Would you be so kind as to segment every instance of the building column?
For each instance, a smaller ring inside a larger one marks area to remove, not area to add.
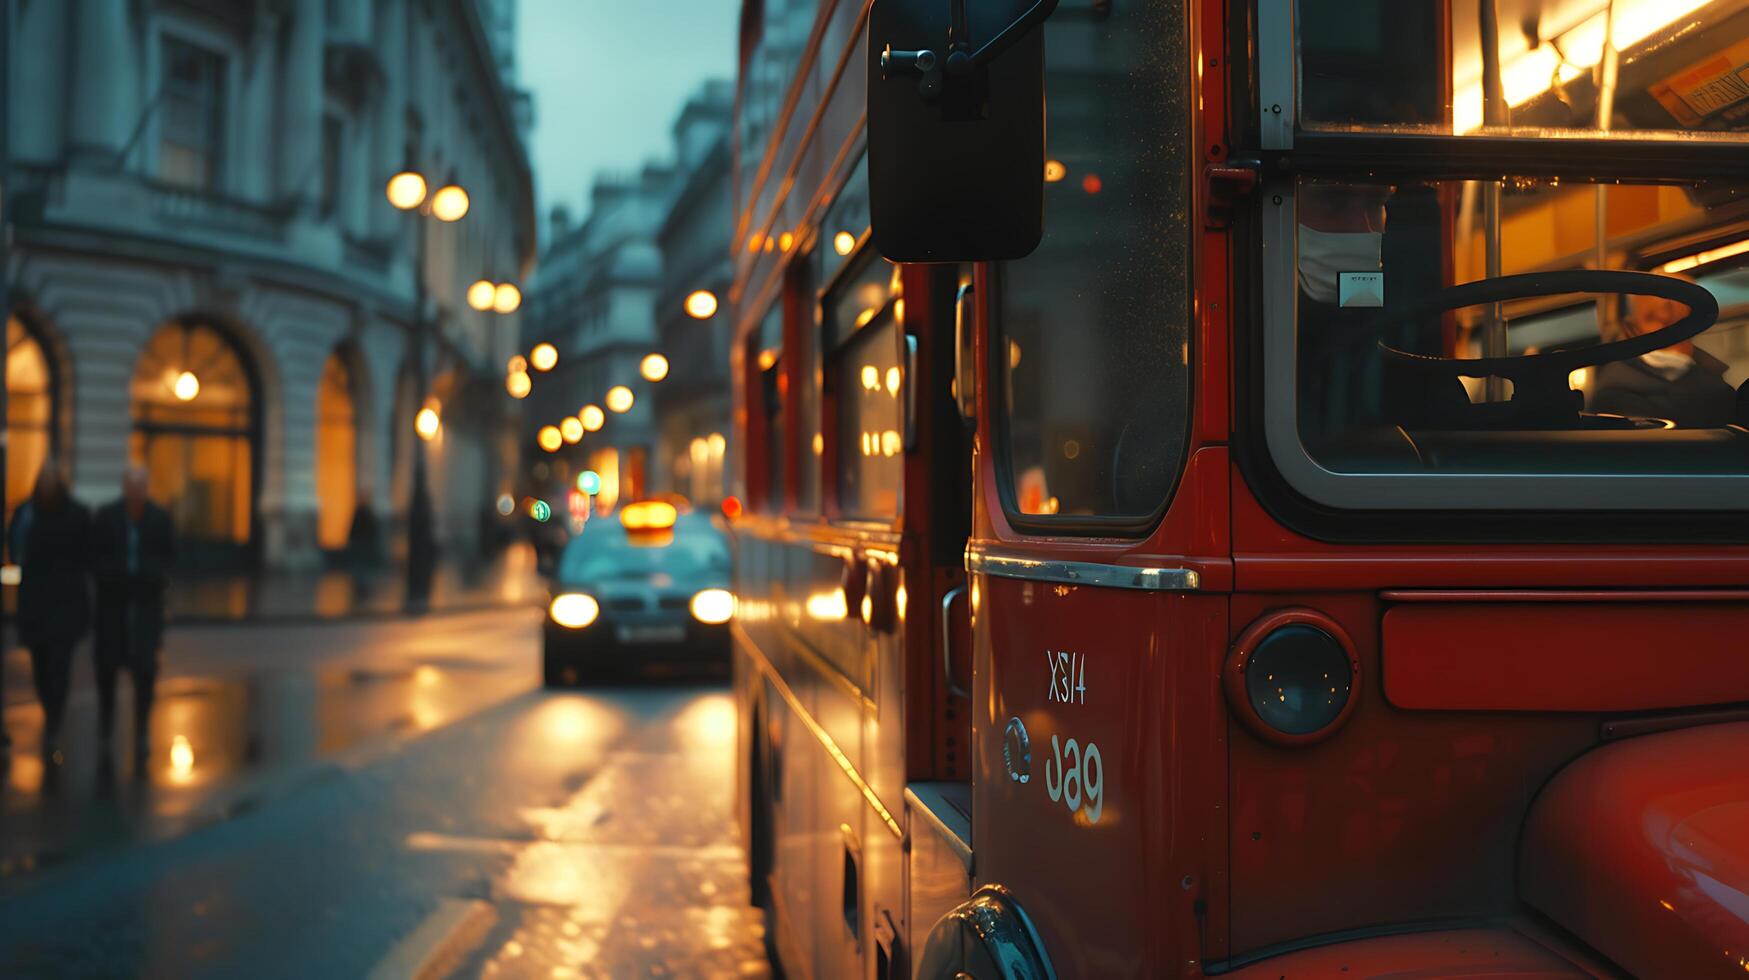
[[[73,158],[115,163],[137,121],[139,82],[131,30],[133,23],[128,0],[77,0],[73,25],[74,50],[73,81],[69,126],[69,152]]]
[[[237,194],[247,200],[264,203],[271,201],[276,189],[272,184],[274,142],[276,135],[275,80],[279,65],[277,59],[278,41],[282,19],[281,15],[263,15],[248,44],[241,95],[242,111],[232,115],[240,124],[240,138],[236,141],[238,164],[233,175]]]
[[[277,190],[281,198],[301,202],[313,201],[318,185],[322,145],[324,41],[325,37],[325,8],[322,0],[296,0],[291,12],[290,30],[282,73],[279,158]]]

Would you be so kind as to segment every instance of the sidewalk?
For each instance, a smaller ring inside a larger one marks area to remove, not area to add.
[[[208,577],[172,583],[168,610],[173,624],[228,622],[288,622],[410,615],[426,612],[453,612],[537,604],[545,599],[544,585],[537,572],[534,550],[527,542],[517,542],[484,564],[444,560],[436,568],[428,601],[420,608],[408,608],[405,567],[392,564],[372,571],[337,569],[309,572],[260,572]]]

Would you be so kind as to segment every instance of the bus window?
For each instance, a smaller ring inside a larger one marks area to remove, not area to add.
[[[858,260],[857,251],[867,237],[869,214],[866,156],[860,154],[854,168],[832,199],[823,219],[811,264],[815,283],[831,283],[848,264]],[[804,463],[799,489],[802,510],[818,510],[824,447],[820,394],[823,383],[819,333],[838,329],[821,313],[808,333],[807,366],[803,369],[800,402],[802,415],[800,457]],[[848,450],[860,453],[860,445],[845,443]]]
[[[902,305],[898,287],[898,268],[868,251],[840,277],[828,293],[826,305],[828,335],[833,343],[824,367],[836,399],[836,464],[838,513],[850,518],[887,519],[897,516],[903,469],[901,333]]]
[[[1006,464],[1005,502],[1012,518],[1035,523],[1049,515],[1112,518],[1143,524],[1162,509],[1182,461],[1189,407],[1187,117],[1183,27],[1168,5],[1110,5],[1067,1],[1047,25],[1047,148],[1045,238],[1035,254],[1001,269],[993,373],[1003,386],[1000,432]]]
[[[1741,507],[1743,483],[1716,478],[1749,476],[1749,442],[1736,390],[1749,376],[1749,272],[1738,257],[1749,253],[1742,226],[1749,187],[1622,183],[1600,188],[1582,182],[1520,178],[1503,182],[1399,180],[1394,183],[1301,179],[1291,197],[1297,267],[1272,289],[1293,292],[1292,316],[1271,324],[1265,394],[1270,450],[1284,474],[1306,495],[1361,507],[1558,508]],[[1499,305],[1428,303],[1446,286],[1489,279],[1491,250],[1500,276],[1594,268],[1600,250],[1608,264],[1592,290],[1529,289]],[[1633,293],[1648,272],[1683,295],[1711,293],[1723,313],[1701,332],[1646,354],[1618,353],[1609,345],[1673,326],[1690,313],[1684,302]],[[1545,379],[1468,376],[1461,359],[1498,355],[1528,365],[1531,354],[1588,358]],[[1498,193],[1497,245],[1491,245],[1483,198]],[[1644,476],[1695,477],[1646,487]]]
[[[766,513],[781,513],[785,506],[785,450],[787,435],[785,404],[787,389],[782,360],[783,304],[780,297],[762,321],[755,355],[760,378],[761,404],[764,415],[766,438],[765,482],[760,507]]]
[[[1666,0],[1297,0],[1301,59],[1301,124],[1307,128],[1342,129],[1357,127],[1463,134],[1504,131],[1596,129],[1600,118],[1617,132],[1704,131],[1739,134],[1749,127],[1749,91],[1738,73],[1749,58],[1749,11],[1740,4]],[[1603,42],[1610,17],[1619,67],[1615,86],[1601,88],[1608,110],[1600,114],[1596,68],[1606,56]],[[1500,86],[1494,107],[1485,100],[1483,54],[1490,37],[1498,57]]]

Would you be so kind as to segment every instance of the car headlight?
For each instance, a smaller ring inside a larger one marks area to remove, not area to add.
[[[735,599],[729,591],[721,589],[706,589],[695,594],[690,603],[690,611],[694,618],[705,624],[721,624],[727,622],[734,615]]]
[[[551,620],[561,626],[572,629],[579,629],[589,626],[599,617],[599,605],[596,599],[586,594],[578,593],[565,593],[554,597],[549,606],[549,613]]]

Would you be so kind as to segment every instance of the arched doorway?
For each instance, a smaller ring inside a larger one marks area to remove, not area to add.
[[[147,466],[151,498],[170,510],[177,532],[180,557],[187,566],[236,567],[250,561],[253,530],[257,429],[254,379],[238,347],[214,326],[196,319],[164,325],[149,341],[141,355],[132,381],[133,425],[130,454],[134,462]]]
[[[348,347],[333,352],[327,359],[317,393],[315,447],[316,452],[317,538],[319,547],[327,551],[339,551],[349,547],[358,499],[358,399],[354,356]]]
[[[39,337],[15,315],[7,319],[5,377],[7,392],[7,446],[5,480],[5,501],[8,523],[13,510],[30,495],[41,467],[54,450],[58,406],[52,369],[47,350]]]

